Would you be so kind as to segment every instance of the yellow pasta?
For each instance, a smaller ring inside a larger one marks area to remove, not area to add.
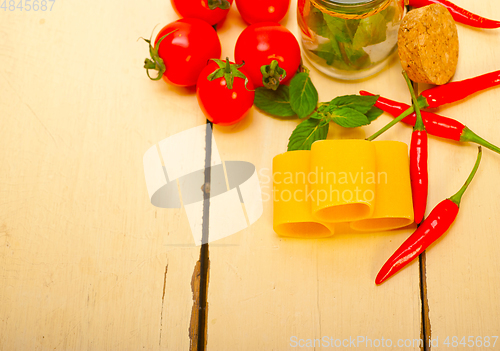
[[[279,235],[290,237],[319,238],[331,236],[334,232],[333,226],[317,220],[311,215],[311,203],[307,198],[307,193],[310,192],[310,186],[308,180],[310,173],[310,151],[292,151],[276,156],[273,160],[273,203],[274,207],[273,218],[274,231]]]

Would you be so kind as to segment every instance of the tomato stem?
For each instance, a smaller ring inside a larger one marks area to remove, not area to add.
[[[225,10],[229,9],[231,4],[226,0],[208,0],[207,3],[210,10],[214,10],[217,8],[221,8],[219,9]]]
[[[279,86],[280,82],[286,77],[286,71],[279,66],[279,62],[277,60],[273,60],[270,65],[265,65],[261,66],[261,71],[263,78],[263,85],[268,89],[276,90]]]
[[[247,87],[248,79],[239,69],[245,64],[243,63],[238,65],[230,63],[228,56],[225,61],[218,59],[210,59],[213,61],[220,67],[207,76],[207,79],[210,81],[223,77],[226,82],[227,89],[233,89],[234,78],[238,77],[244,79],[245,83],[245,88],[250,91]]]
[[[227,56],[225,66],[225,74],[230,74],[231,72],[231,68],[229,59]]]
[[[143,40],[147,42],[149,46],[150,58],[146,58],[144,63],[144,67],[146,70],[148,77],[152,80],[160,80],[166,70],[166,67],[163,60],[159,55],[158,51],[161,43],[166,37],[178,30],[179,29],[175,29],[160,38],[154,48],[151,44],[152,34],[150,40],[142,38]],[[154,78],[149,75],[149,70],[154,70],[158,71],[158,75]]]

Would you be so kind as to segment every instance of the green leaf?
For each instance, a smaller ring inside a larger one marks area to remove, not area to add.
[[[381,13],[384,17],[387,23],[390,23],[395,21],[396,19],[395,13],[396,11],[395,7],[391,6],[389,6],[389,7],[381,12]]]
[[[377,44],[382,42],[386,40],[386,36],[387,22],[385,17],[383,13],[379,13],[372,16],[370,16],[361,20],[358,28],[352,42],[355,49],[359,49],[368,46]]]
[[[292,110],[290,103],[289,91],[289,87],[285,85],[280,85],[276,91],[272,90],[262,87],[257,88],[255,92],[255,96],[254,103],[256,107],[265,112],[275,116],[282,117],[287,117],[294,116],[295,112]]]
[[[308,73],[303,72],[295,75],[290,83],[290,101],[291,107],[296,113],[300,119],[306,117],[313,112],[317,105],[318,101],[318,93],[310,78]]]
[[[311,8],[310,12],[308,16],[309,17],[307,22],[308,22],[309,29],[318,35],[326,38],[328,35],[329,31],[326,23],[324,20],[323,12],[322,12],[312,5]]]
[[[355,63],[359,60],[364,57],[368,57],[368,55],[362,48],[360,49],[355,49],[352,45],[344,44],[344,50],[348,59],[351,63]]]
[[[334,37],[337,41],[345,43],[351,43],[354,37],[358,26],[361,20],[348,20],[337,17],[332,16],[325,13],[324,15],[324,19],[331,34],[330,38]]]
[[[341,96],[337,97],[329,102],[329,106],[337,108],[344,107],[348,107],[353,109],[365,115],[375,104],[379,97],[378,95],[372,96],[350,95]]]
[[[318,45],[317,49],[312,52],[317,55],[317,56],[325,60],[327,65],[332,65],[335,61],[342,60],[342,58],[339,46],[336,40],[332,39],[331,41]]]
[[[362,113],[356,110],[349,107],[341,107],[334,110],[331,114],[331,120],[337,124],[343,127],[348,128],[354,128],[370,124],[370,122],[366,116]]]
[[[325,140],[327,136],[329,128],[329,124],[326,120],[311,119],[307,119],[298,125],[295,129],[290,137],[288,145],[288,151],[301,150],[310,150],[312,143],[318,140]]]
[[[312,112],[314,113],[310,115],[310,119],[322,119],[326,118],[325,114],[322,112],[318,110],[319,111]]]
[[[383,112],[384,111],[374,106],[365,114],[368,119],[370,122],[370,123],[377,119]]]

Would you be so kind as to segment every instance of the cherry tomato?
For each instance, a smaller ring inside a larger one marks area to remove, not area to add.
[[[240,14],[245,21],[250,24],[261,22],[279,22],[287,14],[290,4],[290,0],[236,0],[236,5]]]
[[[298,69],[301,61],[300,48],[298,43],[294,35],[289,30],[277,23],[267,22],[251,24],[241,33],[237,40],[235,47],[235,61],[238,63],[245,62],[244,68],[255,87],[259,87],[266,86],[267,88],[276,89],[280,83],[285,83],[293,77]],[[276,61],[279,66],[284,72],[277,70],[270,71],[273,61]],[[263,75],[260,67],[270,65],[266,68],[267,76]]]
[[[203,70],[200,75],[197,83],[196,92],[199,104],[207,119],[215,124],[225,126],[235,124],[244,118],[253,104],[255,94],[251,81],[248,81],[245,88],[245,80],[246,72],[239,65],[235,65],[228,60],[224,61],[219,60],[216,62],[212,61]],[[210,80],[218,71],[220,77]]]
[[[227,16],[230,7],[234,0],[171,0],[172,4],[174,8],[180,16],[188,18],[197,18],[205,21],[211,25],[214,25],[220,22]]]
[[[146,59],[144,67],[146,68],[149,77],[154,80],[158,80],[162,77],[166,82],[180,86],[191,86],[196,84],[198,76],[211,58],[219,58],[221,53],[221,45],[216,31],[207,23],[199,19],[191,18],[186,18],[175,21],[169,24],[160,30],[152,48],[150,40],[146,40],[150,46],[151,59]],[[151,77],[148,70],[157,70],[159,73],[157,77]]]

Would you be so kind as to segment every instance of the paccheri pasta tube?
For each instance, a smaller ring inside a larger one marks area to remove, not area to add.
[[[382,141],[370,142],[363,140],[328,140],[315,142],[310,151],[293,151],[276,156],[273,161],[273,181],[274,231],[281,236],[311,238],[327,237],[334,234],[334,223],[350,222],[353,229],[363,231],[384,231],[407,226],[413,222],[413,211],[409,173],[407,145],[397,141]]]
[[[321,220],[329,222],[347,222],[371,217],[374,210],[376,174],[375,148],[373,143],[363,140],[326,140],[315,142],[311,147],[311,170],[315,172],[316,178],[310,185],[313,190],[314,198],[311,204],[313,216]],[[375,179],[365,179],[371,176]]]
[[[319,221],[312,216],[311,209],[311,202],[309,197],[311,188],[309,179],[311,175],[310,168],[311,151],[292,151],[276,156],[273,160],[273,196],[274,210],[273,217],[274,229],[276,233],[282,236],[295,237],[320,238],[333,235],[333,225]]]
[[[376,152],[377,173],[378,177],[376,184],[375,209],[373,214],[370,218],[350,223],[352,229],[363,231],[384,231],[404,227],[414,222],[409,170],[408,155],[408,147],[405,143],[393,141],[377,141],[373,142]]]

